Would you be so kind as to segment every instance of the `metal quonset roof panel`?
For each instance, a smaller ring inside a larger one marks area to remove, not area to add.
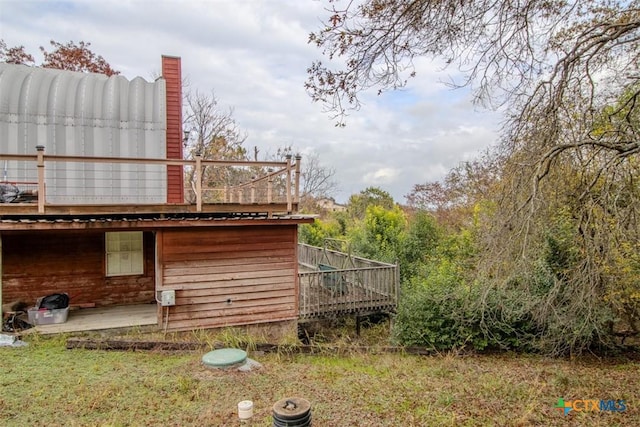
[[[35,154],[37,145],[45,146],[45,154],[116,157],[166,158],[166,88],[164,79],[148,82],[139,77],[129,81],[125,77],[47,69],[2,63],[0,67],[0,154]],[[78,204],[166,203],[166,166],[98,163],[60,163],[48,162],[46,168],[47,201],[51,203]],[[10,181],[37,181],[36,170],[34,163],[10,161],[0,164],[2,175]]]

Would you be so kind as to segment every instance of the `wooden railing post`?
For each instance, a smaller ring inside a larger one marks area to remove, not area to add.
[[[300,169],[301,155],[297,154],[295,158],[296,159],[295,170],[295,195],[294,200],[297,206],[300,202],[299,188],[300,182]]]
[[[256,203],[255,199],[256,193],[256,187],[255,182],[252,182],[251,186],[250,187],[250,194],[251,202],[252,204]],[[252,177],[252,180],[255,180],[256,176]]]
[[[46,197],[45,192],[45,174],[44,153],[45,147],[41,145],[36,146],[37,154],[37,164],[38,186],[38,213],[45,213],[45,201]]]
[[[287,212],[292,214],[292,203],[291,186],[292,172],[291,168],[292,164],[291,163],[292,157],[291,153],[286,155],[287,169],[286,167],[287,173],[286,186],[287,208]]]
[[[202,212],[202,156],[200,153],[196,153],[195,157],[196,161],[195,169],[196,189],[196,208],[198,212]]]
[[[269,177],[267,183],[267,203],[270,204],[272,203],[273,183],[273,178],[271,177]]]

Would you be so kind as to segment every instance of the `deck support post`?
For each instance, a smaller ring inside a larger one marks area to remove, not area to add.
[[[45,147],[41,145],[36,146],[37,154],[37,164],[38,186],[38,213],[43,214],[45,211],[45,174],[44,153]]]

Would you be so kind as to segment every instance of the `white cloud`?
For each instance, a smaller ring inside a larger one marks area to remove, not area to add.
[[[442,63],[421,59],[416,61],[417,77],[409,80],[407,87],[400,92],[364,95],[362,109],[351,114],[346,128],[335,128],[334,121],[322,112],[322,106],[311,102],[304,89],[307,68],[314,59],[320,58],[320,51],[307,43],[308,34],[320,27],[320,20],[326,17],[325,2],[308,0],[124,1],[88,1],[40,2],[5,0],[0,7],[0,37],[10,46],[21,45],[38,57],[40,45],[46,46],[51,39],[62,42],[70,40],[91,42],[93,49],[129,79],[139,75],[149,80],[160,71],[160,56],[164,54],[182,56],[183,76],[188,77],[192,89],[208,92],[213,89],[222,105],[232,107],[238,123],[249,135],[247,147],[258,146],[261,153],[273,153],[279,146],[294,145],[301,153],[317,152],[320,162],[335,169],[342,191],[337,198],[343,201],[368,186],[380,186],[401,202],[415,184],[442,178],[451,167],[474,156],[496,140],[497,116],[486,112],[478,112],[470,101],[468,91],[452,91],[440,82],[456,74],[449,70],[442,71]]]
[[[372,172],[365,174],[362,180],[362,183],[368,186],[375,186],[387,184],[392,183],[396,178],[399,174],[399,171],[395,169],[387,167],[382,167]]]

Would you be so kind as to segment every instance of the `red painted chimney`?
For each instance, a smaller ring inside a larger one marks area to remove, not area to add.
[[[166,140],[166,151],[168,159],[183,159],[182,113],[181,58],[162,55],[162,75],[166,82],[166,111],[167,117]],[[184,178],[182,166],[167,166],[167,203],[184,203]]]

